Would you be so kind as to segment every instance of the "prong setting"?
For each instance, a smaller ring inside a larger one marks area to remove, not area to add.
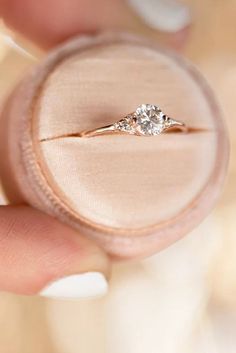
[[[127,132],[133,134],[141,136],[153,136],[161,134],[167,127],[168,121],[169,118],[165,115],[159,107],[152,104],[141,104],[136,110],[133,114],[129,115],[125,118],[120,120],[116,125],[119,130],[123,132]]]

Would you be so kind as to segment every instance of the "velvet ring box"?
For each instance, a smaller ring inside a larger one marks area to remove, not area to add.
[[[148,41],[130,35],[113,33],[75,38],[51,52],[42,63],[21,82],[9,99],[4,110],[1,132],[1,152],[5,156],[1,162],[1,176],[7,197],[12,204],[27,203],[65,222],[96,241],[112,255],[125,258],[144,256],[163,249],[193,229],[208,213],[215,203],[221,189],[227,167],[228,153],[227,137],[219,108],[211,91],[202,76],[186,61]],[[142,103],[151,103],[160,106],[166,114],[184,122],[194,130],[187,133],[173,133],[150,137],[140,137],[128,135],[111,135],[88,138],[72,137],[74,133],[113,123],[137,108]]]

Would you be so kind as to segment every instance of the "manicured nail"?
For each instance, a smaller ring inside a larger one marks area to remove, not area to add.
[[[71,299],[82,299],[98,297],[106,294],[108,289],[108,285],[107,281],[102,273],[96,272],[88,272],[88,273],[72,275],[56,280],[58,281],[53,282],[41,291],[39,295],[50,298],[70,300]]]
[[[186,5],[176,0],[154,0],[147,2],[140,0],[128,0],[133,7],[144,20],[152,27],[163,31],[172,32],[176,32],[181,30],[188,26],[191,22],[191,17],[189,9]]]

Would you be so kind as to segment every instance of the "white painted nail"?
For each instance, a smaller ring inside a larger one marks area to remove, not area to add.
[[[102,273],[96,272],[87,272],[89,273],[71,275],[57,280],[46,287],[40,292],[40,295],[46,297],[50,298],[70,300],[71,299],[82,299],[98,297],[106,294],[108,289],[108,285],[107,281]]]
[[[191,17],[190,12],[188,6],[184,4],[177,0],[145,0],[147,1],[139,0],[128,0],[131,5],[144,20],[152,27],[163,31],[172,32],[176,32],[184,28],[191,23]]]

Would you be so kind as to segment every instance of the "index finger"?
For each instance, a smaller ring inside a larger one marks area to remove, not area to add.
[[[189,32],[189,26],[184,25],[182,29],[173,34],[165,33],[159,30],[149,27],[144,20],[140,18],[127,1],[123,0],[42,0],[38,1],[26,0],[0,0],[0,15],[4,20],[6,24],[23,35],[42,47],[49,48],[77,34],[92,33],[109,30],[117,30],[134,32],[152,38],[162,44],[177,49],[181,48],[185,42]],[[163,13],[163,18],[169,17],[168,13]]]
[[[127,6],[125,1],[115,0],[43,0],[39,1],[23,0],[7,0],[9,1],[0,0],[0,13],[7,25],[20,32],[33,41],[44,47],[50,47],[78,33],[91,33],[102,30],[113,29],[124,29],[127,25],[132,26],[137,22],[137,17],[132,10]]]

